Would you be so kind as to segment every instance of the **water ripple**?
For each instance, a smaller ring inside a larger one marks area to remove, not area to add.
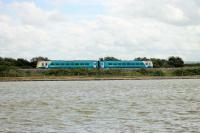
[[[14,82],[0,83],[0,132],[10,133],[43,132],[76,133],[108,133],[136,133],[140,132],[145,133],[164,133],[175,132],[179,133],[200,132],[200,80],[159,80],[147,81],[90,81],[58,82]]]

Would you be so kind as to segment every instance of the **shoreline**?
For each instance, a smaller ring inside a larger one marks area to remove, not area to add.
[[[96,81],[113,80],[162,80],[179,79],[200,79],[200,76],[150,76],[128,77],[83,77],[66,77],[62,76],[56,77],[57,76],[53,76],[49,77],[0,77],[0,82],[12,82],[29,81]]]

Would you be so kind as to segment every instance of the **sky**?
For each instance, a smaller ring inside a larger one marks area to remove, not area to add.
[[[135,57],[162,58],[166,59],[170,56],[180,56],[186,61],[200,61],[200,0],[0,0],[0,56],[5,57],[22,58],[31,59],[32,57],[41,56],[49,57],[51,59],[60,59],[64,60],[77,59],[98,59],[99,57],[112,56],[122,59],[134,59]]]

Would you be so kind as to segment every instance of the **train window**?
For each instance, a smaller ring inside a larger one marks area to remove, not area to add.
[[[112,65],[112,63],[109,63],[109,65]]]
[[[136,65],[139,65],[139,63],[136,63]]]
[[[121,63],[118,63],[118,65],[121,65]]]
[[[79,63],[75,63],[75,65],[79,65]]]
[[[85,65],[82,63],[80,63],[80,65]]]
[[[122,65],[127,65],[124,63],[122,63]]]
[[[117,65],[115,62],[113,65]]]
[[[85,63],[85,65],[89,65],[89,63]]]
[[[56,65],[53,63],[51,63],[51,65]]]
[[[67,62],[65,65],[69,65]]]

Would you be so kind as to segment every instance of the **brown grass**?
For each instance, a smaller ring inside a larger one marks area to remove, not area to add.
[[[200,76],[181,76],[177,77],[173,76],[139,76],[131,77],[129,76],[125,77],[126,76],[119,77],[121,76],[113,77],[95,77],[79,76],[34,76],[30,77],[0,77],[0,81],[82,81],[99,80],[153,80],[158,79],[156,80],[169,79],[200,79]]]

